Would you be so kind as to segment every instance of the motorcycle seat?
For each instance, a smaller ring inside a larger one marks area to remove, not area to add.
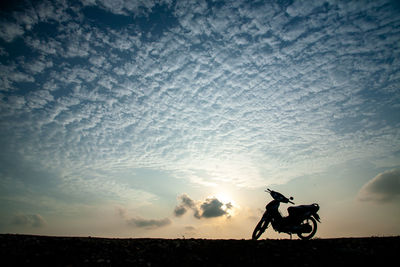
[[[317,212],[319,209],[319,205],[315,203],[314,204],[306,205],[292,206],[287,209],[289,214],[294,214],[292,215],[308,212]]]

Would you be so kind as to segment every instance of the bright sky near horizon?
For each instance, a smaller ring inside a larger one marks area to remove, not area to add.
[[[16,1],[1,3],[0,22],[0,232],[115,237],[148,237],[249,238],[271,197],[264,192],[267,187],[293,197],[296,204],[320,203],[322,222],[318,227],[317,237],[400,235],[400,4],[396,1],[309,1],[117,0]],[[288,237],[268,230],[264,237]],[[281,205],[281,211],[285,215],[287,206]]]

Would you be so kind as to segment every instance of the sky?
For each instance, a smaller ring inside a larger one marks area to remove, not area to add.
[[[192,238],[219,238],[248,239],[271,198],[264,190],[268,188],[293,197],[296,204],[319,203],[321,220],[316,236],[321,238],[400,235],[400,4],[396,1],[305,1],[119,0],[8,1],[1,3],[0,24],[0,233],[11,233],[74,236]],[[289,238],[269,228],[261,238]],[[288,204],[281,204],[281,213],[286,217]]]

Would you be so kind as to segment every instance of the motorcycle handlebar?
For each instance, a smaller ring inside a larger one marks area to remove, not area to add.
[[[266,190],[265,191],[265,192],[270,193],[273,198],[276,199],[277,197],[278,196],[284,199],[280,201],[293,204],[296,204],[290,200],[293,200],[293,197],[288,198],[282,195],[281,193],[273,191],[273,190],[268,189]]]

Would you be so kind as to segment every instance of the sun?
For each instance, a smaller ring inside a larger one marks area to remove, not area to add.
[[[217,199],[222,203],[223,203],[223,206],[220,208],[223,209],[225,211],[228,216],[233,216],[238,207],[238,206],[234,200],[229,193],[225,192],[219,192],[214,195],[214,197]]]
[[[224,192],[220,192],[216,194],[215,193],[215,197],[220,201],[225,204],[229,203],[234,204],[232,203],[233,201],[232,197],[228,194]]]

